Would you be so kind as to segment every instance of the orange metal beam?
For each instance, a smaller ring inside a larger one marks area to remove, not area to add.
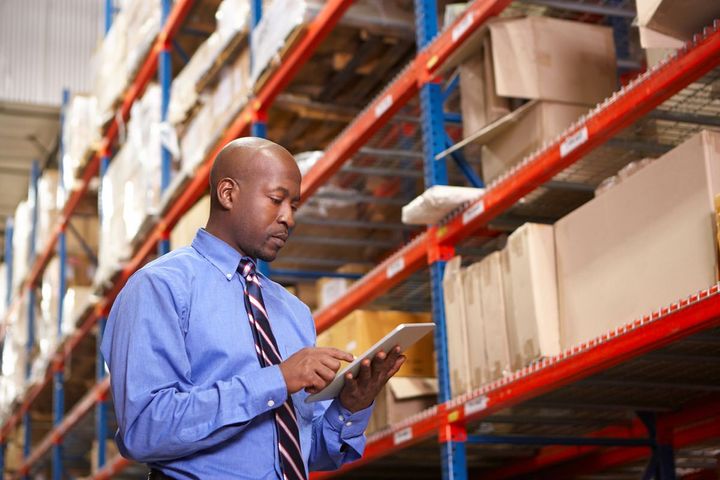
[[[344,467],[341,471],[346,471],[403,449],[410,445],[437,435],[444,426],[450,424],[464,424],[482,419],[496,412],[582,379],[648,352],[662,347],[693,334],[720,325],[720,289],[717,285],[711,288],[621,327],[599,338],[523,369],[509,376],[429,410],[380,434],[370,438],[362,459]],[[316,478],[330,477],[336,473],[319,473]]]

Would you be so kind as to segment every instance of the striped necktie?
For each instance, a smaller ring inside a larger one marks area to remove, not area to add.
[[[254,339],[256,351],[261,367],[266,367],[279,364],[283,361],[271,328],[261,293],[261,284],[256,272],[256,267],[252,260],[246,257],[241,260],[238,268],[239,272],[245,280],[244,300]],[[301,453],[299,431],[296,414],[291,396],[288,395],[286,402],[274,410],[275,421],[279,439],[278,448],[284,479],[289,480],[303,480],[307,478]]]

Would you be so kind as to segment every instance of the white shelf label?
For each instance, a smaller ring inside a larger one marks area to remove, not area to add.
[[[569,137],[561,144],[560,149],[561,157],[565,157],[570,153],[588,140],[588,132],[587,127],[584,127],[577,132]]]
[[[468,223],[472,220],[480,215],[484,212],[484,201],[480,200],[480,201],[471,206],[468,210],[463,213],[462,221],[464,225]]]
[[[465,416],[468,416],[486,409],[487,407],[488,400],[487,396],[483,395],[473,399],[465,403],[464,408],[464,412]]]
[[[376,118],[380,117],[391,107],[393,103],[393,99],[391,94],[386,95],[375,107],[374,111]]]
[[[474,13],[475,12],[471,11],[466,14],[458,24],[452,29],[451,38],[453,43],[455,43],[471,26],[474,19]]]
[[[411,427],[407,427],[395,433],[393,437],[394,445],[398,445],[398,444],[406,442],[412,439],[413,435]]]
[[[386,270],[386,275],[388,279],[391,278],[399,273],[404,269],[405,265],[404,257],[400,257],[400,258],[394,261],[389,264]]]

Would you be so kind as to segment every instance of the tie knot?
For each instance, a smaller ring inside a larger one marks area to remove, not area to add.
[[[256,274],[256,267],[255,263],[251,258],[247,257],[243,257],[240,262],[238,267],[238,271],[240,274],[246,281],[255,283],[256,285],[261,286],[260,282]]]
[[[254,276],[256,271],[256,266],[252,259],[247,257],[243,257],[240,262],[238,267],[238,271],[244,279],[248,279],[249,276]]]

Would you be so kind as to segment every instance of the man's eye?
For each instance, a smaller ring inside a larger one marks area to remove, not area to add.
[[[280,205],[282,202],[282,200],[277,198],[271,197],[270,196],[271,201],[276,205]]]
[[[296,212],[297,211],[299,207],[296,205],[291,205],[291,208],[293,212]]]

